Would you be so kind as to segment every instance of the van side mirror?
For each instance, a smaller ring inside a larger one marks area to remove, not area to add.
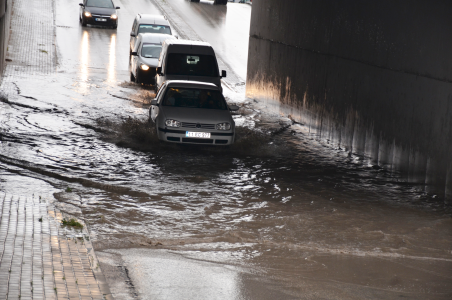
[[[134,32],[132,31],[130,34],[131,37],[135,37],[136,36]]]
[[[223,78],[227,77],[227,75],[226,70],[222,70],[221,74],[221,78]]]
[[[237,111],[241,108],[239,106],[235,105],[230,105],[228,106],[230,111]]]
[[[137,56],[138,55],[137,52],[132,52],[131,55],[133,56]]]
[[[158,106],[158,101],[156,99],[152,99],[154,100],[151,100],[151,105]]]
[[[79,3],[80,6],[84,7],[84,4],[83,3]]]
[[[156,72],[158,75],[163,75],[162,71],[162,67],[157,67]]]
[[[118,6],[114,9],[120,9],[120,7]]]

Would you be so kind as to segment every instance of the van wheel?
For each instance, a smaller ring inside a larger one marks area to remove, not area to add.
[[[131,82],[135,82],[136,78],[135,80],[135,77],[131,71],[130,73],[130,80]]]

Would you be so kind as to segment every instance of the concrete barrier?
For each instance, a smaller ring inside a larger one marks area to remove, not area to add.
[[[5,66],[5,62],[8,42],[9,38],[11,13],[12,0],[0,0],[0,81],[1,83],[3,71]]]
[[[432,193],[437,193],[447,199],[452,198],[452,41],[450,37],[452,25],[452,2],[437,0],[372,0],[366,1],[344,0],[331,1],[327,0],[254,0],[251,22],[247,81],[247,96],[267,102],[276,111],[307,125],[317,138],[348,151],[367,158],[370,165],[378,165],[398,174],[407,181],[418,183]]]

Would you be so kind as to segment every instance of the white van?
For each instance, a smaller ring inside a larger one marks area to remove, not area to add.
[[[158,90],[163,83],[168,80],[183,80],[207,82],[215,84],[222,92],[221,82],[221,78],[226,77],[226,71],[224,70],[219,74],[218,65],[214,50],[210,44],[204,42],[185,40],[166,40],[162,45],[156,76],[156,90]]]

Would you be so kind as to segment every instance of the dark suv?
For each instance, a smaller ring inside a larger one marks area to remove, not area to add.
[[[118,18],[116,10],[121,8],[119,7],[115,7],[112,0],[84,0],[83,3],[78,4],[81,6],[80,11],[80,21],[83,27],[87,25],[87,24],[104,26],[108,26],[116,29],[118,25]]]

